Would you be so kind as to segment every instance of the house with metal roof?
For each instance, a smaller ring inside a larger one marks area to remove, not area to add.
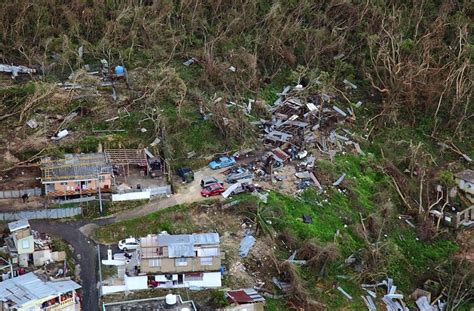
[[[97,193],[99,190],[103,192],[110,192],[113,180],[113,172],[112,165],[108,160],[105,153],[92,153],[88,154],[65,154],[63,159],[53,159],[49,157],[43,158],[40,163],[40,167],[42,174],[41,181],[44,186],[45,195],[54,197],[67,196],[78,196]]]
[[[122,286],[102,286],[102,294],[139,289],[183,287],[198,287],[209,288],[221,286],[221,263],[222,255],[220,249],[220,239],[218,233],[205,233],[182,235],[170,235],[166,233],[161,234],[153,234],[140,238],[140,244],[138,250],[132,254],[132,258],[138,258],[137,269],[135,264],[130,267],[125,262],[122,266],[114,260],[102,260],[103,264],[111,263],[118,265],[124,281]],[[119,254],[115,254],[114,259],[119,258]]]
[[[14,261],[17,260],[20,267],[27,267],[30,255],[34,253],[35,249],[34,244],[34,239],[30,227],[29,223],[27,219],[21,219],[16,221],[8,223],[10,234],[5,240],[7,246],[11,256]]]
[[[50,281],[43,280],[34,273],[28,273],[23,275],[0,282],[0,302],[1,310],[29,311],[50,310],[73,311],[81,310],[77,292],[82,287],[72,280]]]

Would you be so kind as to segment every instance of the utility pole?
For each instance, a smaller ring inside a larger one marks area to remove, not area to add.
[[[98,180],[97,178],[98,184],[97,182],[98,188],[99,204],[100,214],[104,213],[103,212],[102,200],[101,195],[100,179],[100,175],[98,175]]]

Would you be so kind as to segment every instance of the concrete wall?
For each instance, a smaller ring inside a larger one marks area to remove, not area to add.
[[[165,273],[188,272],[209,271],[215,271],[220,269],[221,263],[221,257],[212,257],[212,265],[201,265],[201,257],[187,257],[187,266],[177,266],[174,258],[155,258],[160,260],[160,267],[153,267],[149,266],[151,258],[149,259],[142,258],[140,263],[141,271],[147,273],[154,273],[158,272]]]
[[[54,191],[60,192],[69,191],[74,191],[80,194],[80,190],[91,190],[95,191],[97,188],[97,180],[93,179],[94,180],[72,181],[58,181],[50,183],[46,183],[51,186],[46,186],[47,192]],[[112,178],[111,174],[100,174],[104,177],[103,181],[99,182],[101,189],[111,189],[112,183]]]

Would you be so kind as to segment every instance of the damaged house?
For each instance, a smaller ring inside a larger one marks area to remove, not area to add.
[[[98,192],[110,192],[113,182],[113,175],[112,166],[107,160],[105,153],[92,153],[90,154],[66,154],[63,159],[54,160],[48,157],[41,160],[40,165],[42,174],[41,178],[41,182],[44,186],[44,191],[45,195],[50,197],[71,196],[78,196],[94,194]]]
[[[34,244],[34,239],[30,227],[28,220],[22,219],[14,222],[8,223],[8,227],[10,232],[10,236],[5,239],[9,251],[14,263],[16,263],[21,267],[27,267],[30,255],[34,253],[35,249]]]
[[[23,310],[34,311],[47,310],[76,311],[81,310],[79,300],[79,296],[77,292],[82,286],[71,280],[67,280],[47,281],[41,278],[36,273],[28,273],[17,277],[0,282],[0,310],[7,310],[18,311]]]

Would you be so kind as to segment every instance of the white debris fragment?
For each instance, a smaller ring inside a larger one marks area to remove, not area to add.
[[[31,128],[34,129],[38,127],[38,126],[37,122],[34,119],[31,119],[25,123]]]
[[[67,136],[68,134],[69,136],[69,133],[67,129],[63,130],[59,132],[58,132],[56,136],[51,137],[52,140],[59,140]]]
[[[337,186],[342,183],[343,180],[345,179],[346,173],[343,173],[333,184],[333,186]]]
[[[340,287],[337,287],[337,291],[338,289],[344,296],[350,300],[352,300],[353,299],[351,295],[348,294],[345,290]]]
[[[357,89],[357,86],[346,79],[344,79],[343,82],[346,86],[348,88]]]
[[[347,117],[347,114],[342,110],[336,106],[334,105],[332,108],[337,112],[343,116],[343,117]]]
[[[187,60],[188,61],[183,62],[183,65],[188,66],[192,65],[193,63],[197,61],[197,59],[195,59],[194,57]]]

